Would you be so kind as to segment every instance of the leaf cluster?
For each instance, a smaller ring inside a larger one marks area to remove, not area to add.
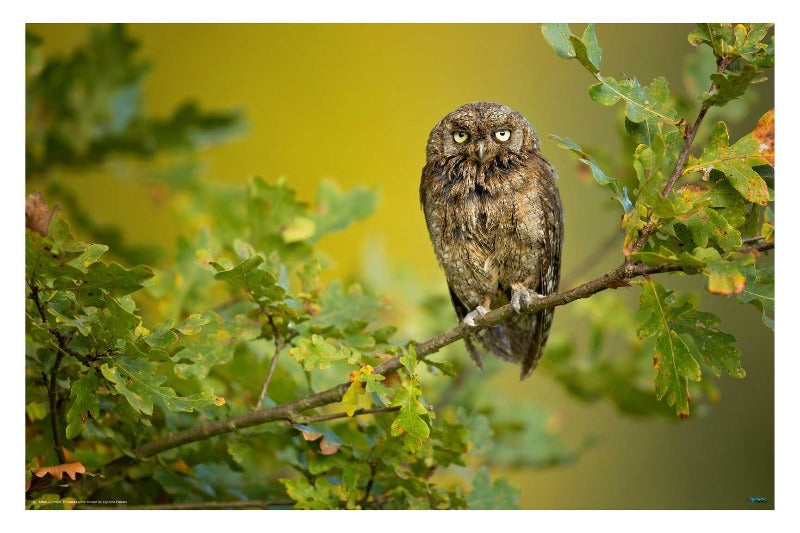
[[[764,315],[764,323],[771,326],[772,290],[767,283],[772,279],[758,249],[747,244],[771,243],[774,238],[773,202],[774,110],[767,110],[748,134],[732,142],[725,121],[716,122],[698,155],[691,152],[702,121],[712,108],[723,107],[743,96],[750,85],[765,80],[763,69],[774,65],[774,46],[765,42],[772,26],[768,24],[700,24],[688,37],[692,46],[710,46],[716,65],[705,81],[710,89],[696,95],[697,119],[679,116],[690,107],[689,98],[672,93],[666,79],[660,76],[645,86],[634,77],[620,80],[601,74],[602,53],[593,24],[587,26],[581,37],[574,35],[566,24],[544,24],[541,31],[559,56],[577,60],[596,80],[588,89],[590,98],[604,107],[624,103],[624,129],[633,152],[624,155],[636,174],[630,197],[626,187],[600,169],[596,160],[573,141],[553,136],[560,146],[577,154],[581,162],[590,168],[596,182],[609,188],[624,210],[622,218],[624,260],[632,264],[674,268],[690,274],[701,273],[707,278],[707,291],[757,305]],[[706,361],[712,369],[720,367],[711,363],[720,344],[708,342],[683,343],[665,316],[689,322],[684,300],[653,290],[653,284],[642,284],[642,308],[652,311],[657,301],[663,317],[661,330],[643,324],[638,331],[643,338],[654,338],[653,355],[657,398],[666,398],[682,418],[688,415],[688,396],[686,380],[700,380],[699,360]],[[559,375],[583,392],[603,390],[599,385],[575,384],[576,374],[567,375],[561,370]],[[726,357],[736,358],[735,368],[739,369],[738,356],[731,338]],[[704,314],[704,330],[710,331],[712,319]],[[673,369],[667,373],[665,360],[673,361]],[[742,376],[726,367],[731,375]]]

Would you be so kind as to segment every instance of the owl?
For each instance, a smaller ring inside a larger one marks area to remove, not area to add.
[[[563,210],[552,165],[540,154],[540,142],[533,128],[523,115],[503,105],[487,102],[475,102],[463,105],[443,118],[430,133],[420,187],[420,199],[436,257],[446,276],[451,299],[457,315],[464,324],[475,326],[474,319],[510,302],[518,314],[498,325],[481,330],[474,336],[487,351],[501,359],[521,364],[521,379],[528,377],[541,359],[553,318],[553,308],[528,315],[520,312],[535,299],[558,290],[563,234]],[[472,361],[482,369],[481,355],[470,336],[465,339]]]

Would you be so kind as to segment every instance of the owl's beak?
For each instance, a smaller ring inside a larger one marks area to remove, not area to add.
[[[486,151],[486,147],[484,143],[479,141],[478,146],[478,158],[482,163],[485,159]]]

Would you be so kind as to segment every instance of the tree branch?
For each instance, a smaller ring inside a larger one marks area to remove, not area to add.
[[[358,409],[354,411],[353,415],[349,415],[345,412],[341,412],[329,414],[310,416],[296,416],[292,421],[293,423],[308,424],[317,422],[349,417],[398,411],[401,406],[392,406],[388,407],[363,409]]]
[[[345,417],[345,413],[304,417],[301,413],[311,409],[340,402],[351,383],[347,382],[330,389],[303,397],[288,403],[247,413],[173,433],[135,448],[130,455],[114,460],[103,468],[104,475],[109,476],[119,472],[122,468],[176,447],[254,426],[277,421],[285,421],[295,423],[305,423]],[[545,309],[565,305],[576,300],[586,298],[604,290],[629,286],[631,279],[660,273],[684,271],[686,267],[676,264],[649,266],[627,260],[614,270],[570,290],[535,299],[522,313],[535,313]],[[474,328],[463,324],[421,343],[411,343],[418,357],[428,356],[466,336],[499,323],[516,314],[513,306],[509,304],[496,309],[477,319]],[[396,356],[375,367],[373,372],[384,376],[401,368],[400,357]],[[748,252],[761,252],[774,249],[774,242],[765,242],[744,250]],[[395,407],[357,410],[354,415],[393,411]]]
[[[60,464],[66,463],[66,460],[61,441],[60,429],[58,421],[58,402],[56,386],[57,373],[66,350],[66,343],[62,336],[50,329],[47,320],[44,306],[39,297],[39,288],[29,280],[27,280],[30,291],[29,297],[34,303],[39,313],[41,320],[50,333],[56,337],[60,349],[57,353],[56,357],[50,372],[49,378],[46,383],[48,396],[51,429],[53,436],[53,441],[55,452]]]
[[[275,323],[272,314],[262,308],[262,310],[266,316],[273,332],[274,346],[274,353],[272,357],[267,375],[261,389],[259,397],[254,407],[256,409],[260,408],[268,390],[268,388],[276,368],[279,355],[285,344],[283,337],[281,336]]]

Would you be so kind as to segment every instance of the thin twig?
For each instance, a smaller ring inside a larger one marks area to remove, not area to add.
[[[56,382],[57,372],[63,358],[63,352],[58,352],[54,363],[50,373],[49,381],[47,386],[51,424],[51,428],[53,435],[53,440],[56,454],[60,464],[65,464],[66,460],[61,441],[60,429],[58,422],[58,401],[56,387]]]
[[[60,464],[66,463],[66,459],[63,450],[58,419],[57,374],[65,352],[65,348],[62,336],[49,329],[44,306],[39,297],[39,288],[29,280],[28,284],[31,292],[29,297],[34,303],[38,311],[43,324],[47,327],[49,332],[57,338],[60,349],[57,353],[47,381],[47,388],[51,430],[53,435],[53,441],[55,452]]]
[[[376,477],[378,463],[374,460],[369,462],[370,472],[370,477],[365,488],[365,493],[363,497],[360,501],[360,506],[363,508],[366,504],[370,496],[371,491],[373,487],[374,483],[375,475]]]
[[[265,310],[268,321],[272,329],[274,341],[274,350],[267,376],[262,386],[258,400],[254,408],[256,409],[260,408],[265,397],[270,383],[277,365],[279,355],[284,346],[284,339],[280,334],[273,318],[272,314]]]
[[[691,148],[701,124],[711,106],[703,104],[693,125],[686,127],[684,133],[684,143],[675,165],[674,169],[661,192],[661,196],[665,198],[669,195],[675,184],[682,174],[690,153]],[[650,236],[655,229],[656,224],[656,220],[653,216],[652,212],[648,212],[648,221],[635,242],[631,249],[632,252],[638,252],[642,250]],[[727,58],[721,58],[718,63],[717,73],[720,74],[730,65],[731,60]],[[713,93],[717,87],[712,83],[709,89],[709,93]]]

